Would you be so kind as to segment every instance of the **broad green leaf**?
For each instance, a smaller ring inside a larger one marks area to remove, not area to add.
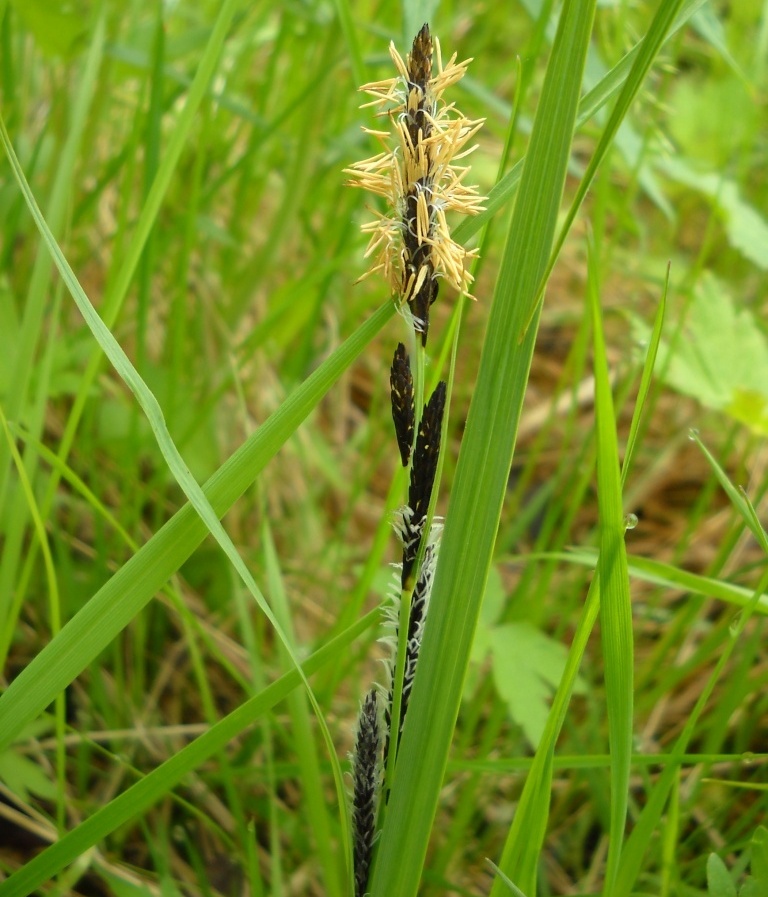
[[[724,285],[711,274],[705,274],[696,286],[679,338],[672,344],[661,340],[659,368],[669,386],[696,399],[707,408],[725,412],[760,434],[768,434],[768,340],[750,312],[737,306]],[[646,341],[650,332],[646,325],[634,318],[633,327],[637,340]]]
[[[493,628],[487,634],[494,680],[497,691],[508,707],[512,719],[521,726],[528,741],[534,749],[538,746],[548,716],[552,694],[562,678],[568,653],[565,647],[531,625],[523,622],[507,624]],[[579,679],[574,691],[584,693],[584,683]]]
[[[723,861],[717,854],[711,853],[707,860],[707,878],[709,897],[737,897],[737,890]]]
[[[721,170],[730,168],[734,152],[748,144],[755,128],[759,126],[760,111],[750,93],[750,85],[736,75],[726,73],[726,76],[702,79],[691,71],[675,79],[672,85],[670,100],[674,104],[675,114],[668,119],[671,133],[679,152],[679,157],[673,160],[676,166],[686,158],[694,167],[698,163],[707,177],[719,177]],[[694,169],[684,165],[684,173],[691,176]],[[694,18],[692,25],[699,19],[704,10],[700,10]],[[721,127],[724,120],[728,121],[729,127]],[[661,162],[661,171],[666,166]]]
[[[91,16],[99,5],[83,0],[13,0],[12,4],[42,50],[49,55],[69,57],[81,49],[91,24]]]
[[[532,625],[524,622],[503,624],[497,622],[502,614],[507,598],[498,569],[494,566],[490,571],[480,616],[471,652],[472,664],[465,683],[464,700],[471,701],[478,684],[478,675],[489,662],[497,692],[507,706],[511,720],[520,726],[532,747],[537,747],[549,713],[551,698],[562,677],[568,654],[566,648]],[[582,694],[585,687],[583,680],[577,678],[574,690]]]
[[[38,763],[34,762],[12,748],[0,754],[0,779],[12,792],[23,800],[28,801],[30,793],[49,800],[55,800],[57,793],[56,785]]]

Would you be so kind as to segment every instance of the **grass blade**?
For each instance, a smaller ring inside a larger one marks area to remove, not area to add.
[[[592,2],[568,2],[564,7],[535,123],[489,321],[488,331],[457,469],[414,690],[402,740],[392,794],[370,888],[373,897],[394,894],[405,897],[417,891],[457,713],[473,635],[489,569],[515,441],[537,326],[525,331],[522,309],[529,307],[549,256],[564,183],[594,7]]]
[[[183,777],[225,747],[235,737],[300,685],[303,678],[335,659],[357,637],[380,618],[378,609],[371,612],[343,633],[327,643],[305,662],[301,671],[293,669],[223,718],[202,735],[121,794],[104,807],[29,862],[0,885],[0,897],[23,897],[55,876],[66,866],[121,825],[138,815],[158,801],[180,782]]]
[[[606,876],[605,893],[612,894],[622,845],[627,812],[633,729],[633,638],[630,593],[624,533],[625,529],[621,493],[617,434],[595,270],[591,264],[590,291],[594,324],[595,388],[600,554],[598,564],[602,592],[601,615],[611,766],[610,841]]]
[[[110,642],[150,600],[204,539],[208,531],[190,503],[186,504],[123,566],[63,628],[58,637],[43,649],[14,680],[0,697],[0,751],[12,742],[26,724],[36,717]],[[216,514],[223,515],[254,481],[262,469],[317,404],[320,399],[394,313],[393,305],[388,301],[383,307],[318,368],[221,468],[205,484],[204,490]]]
[[[640,385],[631,423],[621,472],[621,483],[622,489],[625,484],[628,473],[631,467],[639,430],[641,417],[650,388],[659,347],[665,317],[667,297],[669,285],[669,266],[668,268],[664,288],[659,306],[657,311],[644,362]]]

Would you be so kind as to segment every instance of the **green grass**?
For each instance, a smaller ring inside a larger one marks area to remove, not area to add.
[[[441,292],[430,326],[426,379],[451,378],[437,510],[446,521],[430,615],[369,891],[377,895],[722,895],[768,891],[764,782],[766,733],[764,443],[768,425],[768,336],[763,322],[768,236],[764,135],[768,17],[756,3],[713,8],[694,2],[628,6],[579,2],[500,5],[233,2],[68,9],[66,4],[0,3],[0,412],[0,784],[0,894],[350,894],[347,757],[359,701],[379,672],[380,612],[396,552],[390,521],[404,490],[389,413],[388,368],[395,343],[409,336],[380,279],[363,279],[367,197],[346,187],[341,169],[373,152],[357,86],[389,74],[388,40],[402,49],[427,17],[447,56],[474,57],[468,76],[450,95],[470,118],[487,118],[469,177],[489,196],[485,213],[455,224],[454,236],[480,248],[474,304]]]

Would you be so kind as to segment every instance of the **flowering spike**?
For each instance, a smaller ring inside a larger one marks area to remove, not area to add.
[[[399,343],[395,352],[390,377],[392,413],[398,445],[403,466],[407,467],[409,462],[412,448],[415,422],[414,387],[409,357],[403,344]]]
[[[431,497],[438,461],[440,448],[442,424],[446,398],[446,383],[440,381],[425,407],[420,421],[411,471],[407,509],[403,512],[401,533],[403,540],[402,576],[402,585],[405,589],[411,581],[414,564],[418,555]]]
[[[408,706],[414,679],[431,592],[434,573],[436,568],[438,551],[438,537],[436,534],[426,547],[418,579],[414,588],[410,610],[406,656],[400,712],[400,725],[398,731],[398,744]],[[441,528],[439,524],[436,528],[438,535]]]
[[[398,73],[396,77],[364,85],[361,89],[374,99],[365,105],[380,107],[380,115],[388,115],[394,133],[368,130],[381,144],[384,151],[345,170],[353,179],[350,183],[387,198],[389,210],[362,228],[371,235],[366,255],[375,257],[369,273],[381,269],[402,304],[408,304],[415,328],[426,345],[430,308],[437,296],[440,277],[459,292],[468,293],[473,278],[467,269],[467,260],[475,255],[451,239],[445,212],[476,214],[484,208],[476,187],[463,183],[469,167],[453,164],[475,148],[464,148],[481,126],[484,120],[469,120],[441,98],[444,90],[462,78],[471,59],[457,63],[455,53],[444,67],[438,41],[433,39],[426,23],[416,36],[406,63],[391,43],[390,54]],[[437,56],[437,73],[433,69],[433,55]]]
[[[392,585],[392,604],[386,611],[386,624],[393,634],[382,640],[388,644],[392,652],[388,662],[388,687],[384,709],[384,766],[386,767],[392,735],[397,732],[396,747],[401,735],[413,685],[420,648],[430,600],[433,580],[437,562],[442,526],[441,521],[433,521],[420,570],[412,595],[408,623],[407,639],[405,647],[405,661],[399,723],[395,727],[392,722],[392,711],[398,644],[400,598],[396,584]]]
[[[352,757],[353,799],[352,824],[355,897],[363,897],[366,890],[376,830],[376,822],[381,773],[382,735],[379,715],[377,690],[373,688],[368,692],[361,706],[355,743],[355,750]]]

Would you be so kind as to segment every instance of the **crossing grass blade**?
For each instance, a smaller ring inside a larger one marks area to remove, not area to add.
[[[139,815],[171,791],[185,776],[221,750],[244,730],[301,685],[302,677],[310,675],[332,661],[363,632],[378,621],[379,613],[377,609],[359,620],[346,631],[328,642],[303,664],[302,671],[294,668],[237,708],[188,745],[111,801],[105,806],[34,858],[0,885],[0,897],[25,897],[42,884],[52,879],[63,869],[122,824]]]
[[[672,590],[710,597],[740,607],[747,605],[752,599],[753,590],[712,577],[700,575],[654,559],[628,554],[628,568],[632,577]],[[575,563],[594,568],[597,566],[598,554],[595,550],[580,549],[563,553],[547,553],[527,555],[527,560],[542,559],[558,560],[564,563]],[[755,612],[768,616],[768,596],[762,595],[756,606]]]
[[[527,555],[528,562],[540,558],[558,559],[565,563],[581,563],[594,568],[595,572],[542,737],[527,778],[508,837],[500,865],[506,872],[505,880],[512,878],[523,887],[535,889],[538,863],[545,835],[553,772],[556,766],[554,753],[589,637],[597,620],[601,601],[600,592],[601,556],[599,551],[581,549],[561,554]],[[649,558],[627,557],[626,564],[633,577],[677,590],[710,596],[740,606],[750,606],[754,612],[768,613],[768,600],[750,590],[709,577],[700,576]],[[653,825],[658,821],[685,750],[687,739],[683,739],[666,759],[668,765],[643,817],[643,826],[637,828],[629,840],[627,855],[615,859],[619,883],[613,888],[616,894],[628,893],[629,877],[636,874]],[[631,465],[631,448],[647,395],[659,343],[664,313],[664,296],[657,315],[643,371],[620,483]],[[494,884],[493,897],[504,894],[505,883],[501,879]],[[607,391],[604,360],[600,391]],[[611,753],[608,764],[614,766],[617,758]],[[617,820],[621,819],[620,806],[614,810]],[[729,492],[733,500],[739,497],[735,493]],[[614,492],[619,487],[608,485]]]
[[[701,716],[725,670],[729,660],[739,643],[739,639],[768,585],[768,568],[761,576],[750,600],[735,626],[731,627],[730,636],[719,656],[717,662],[686,720],[682,731],[672,749],[665,756],[667,765],[654,785],[625,845],[614,878],[612,894],[622,895],[631,894],[641,870],[643,860],[652,838],[660,826],[663,813],[679,775],[678,769],[681,758],[685,753]]]
[[[0,116],[0,137],[24,198],[45,242],[64,281],[99,345],[103,350],[119,375],[131,390],[149,422],[163,456],[174,477],[209,532],[220,546],[277,634],[294,666],[299,670],[329,753],[341,815],[340,820],[343,833],[347,826],[347,814],[345,808],[345,794],[340,767],[332,738],[316,698],[301,670],[298,657],[290,640],[280,624],[221,522],[208,497],[189,471],[169,432],[159,403],[90,302],[47,225],[27,183],[11,144],[3,120]],[[347,868],[351,870],[351,854],[347,859]],[[345,846],[350,844],[350,837],[344,837]],[[342,893],[339,884],[335,893]]]
[[[186,504],[119,570],[63,628],[59,635],[44,648],[13,681],[0,697],[0,750],[12,742],[26,724],[45,708],[112,640],[166,583],[207,535],[208,529],[190,504]],[[215,513],[222,516],[255,480],[259,473],[335,382],[394,313],[392,304],[388,302],[311,375],[285,402],[230,458],[205,484],[204,491]]]
[[[605,671],[605,683],[611,764],[610,837],[605,892],[612,895],[622,846],[627,813],[633,730],[633,641],[632,618],[626,551],[624,540],[625,527],[622,504],[617,434],[594,258],[591,252],[589,288],[593,317],[598,496],[600,549],[598,565],[601,587],[601,632]]]
[[[490,315],[488,333],[459,458],[415,685],[405,726],[382,839],[370,883],[372,897],[395,894],[404,897],[416,894],[440,791],[478,613],[482,601],[510,467],[535,337],[537,321],[526,331],[523,310],[530,307],[550,253],[565,178],[594,8],[591,2],[567,2],[563,9],[526,160]]]

